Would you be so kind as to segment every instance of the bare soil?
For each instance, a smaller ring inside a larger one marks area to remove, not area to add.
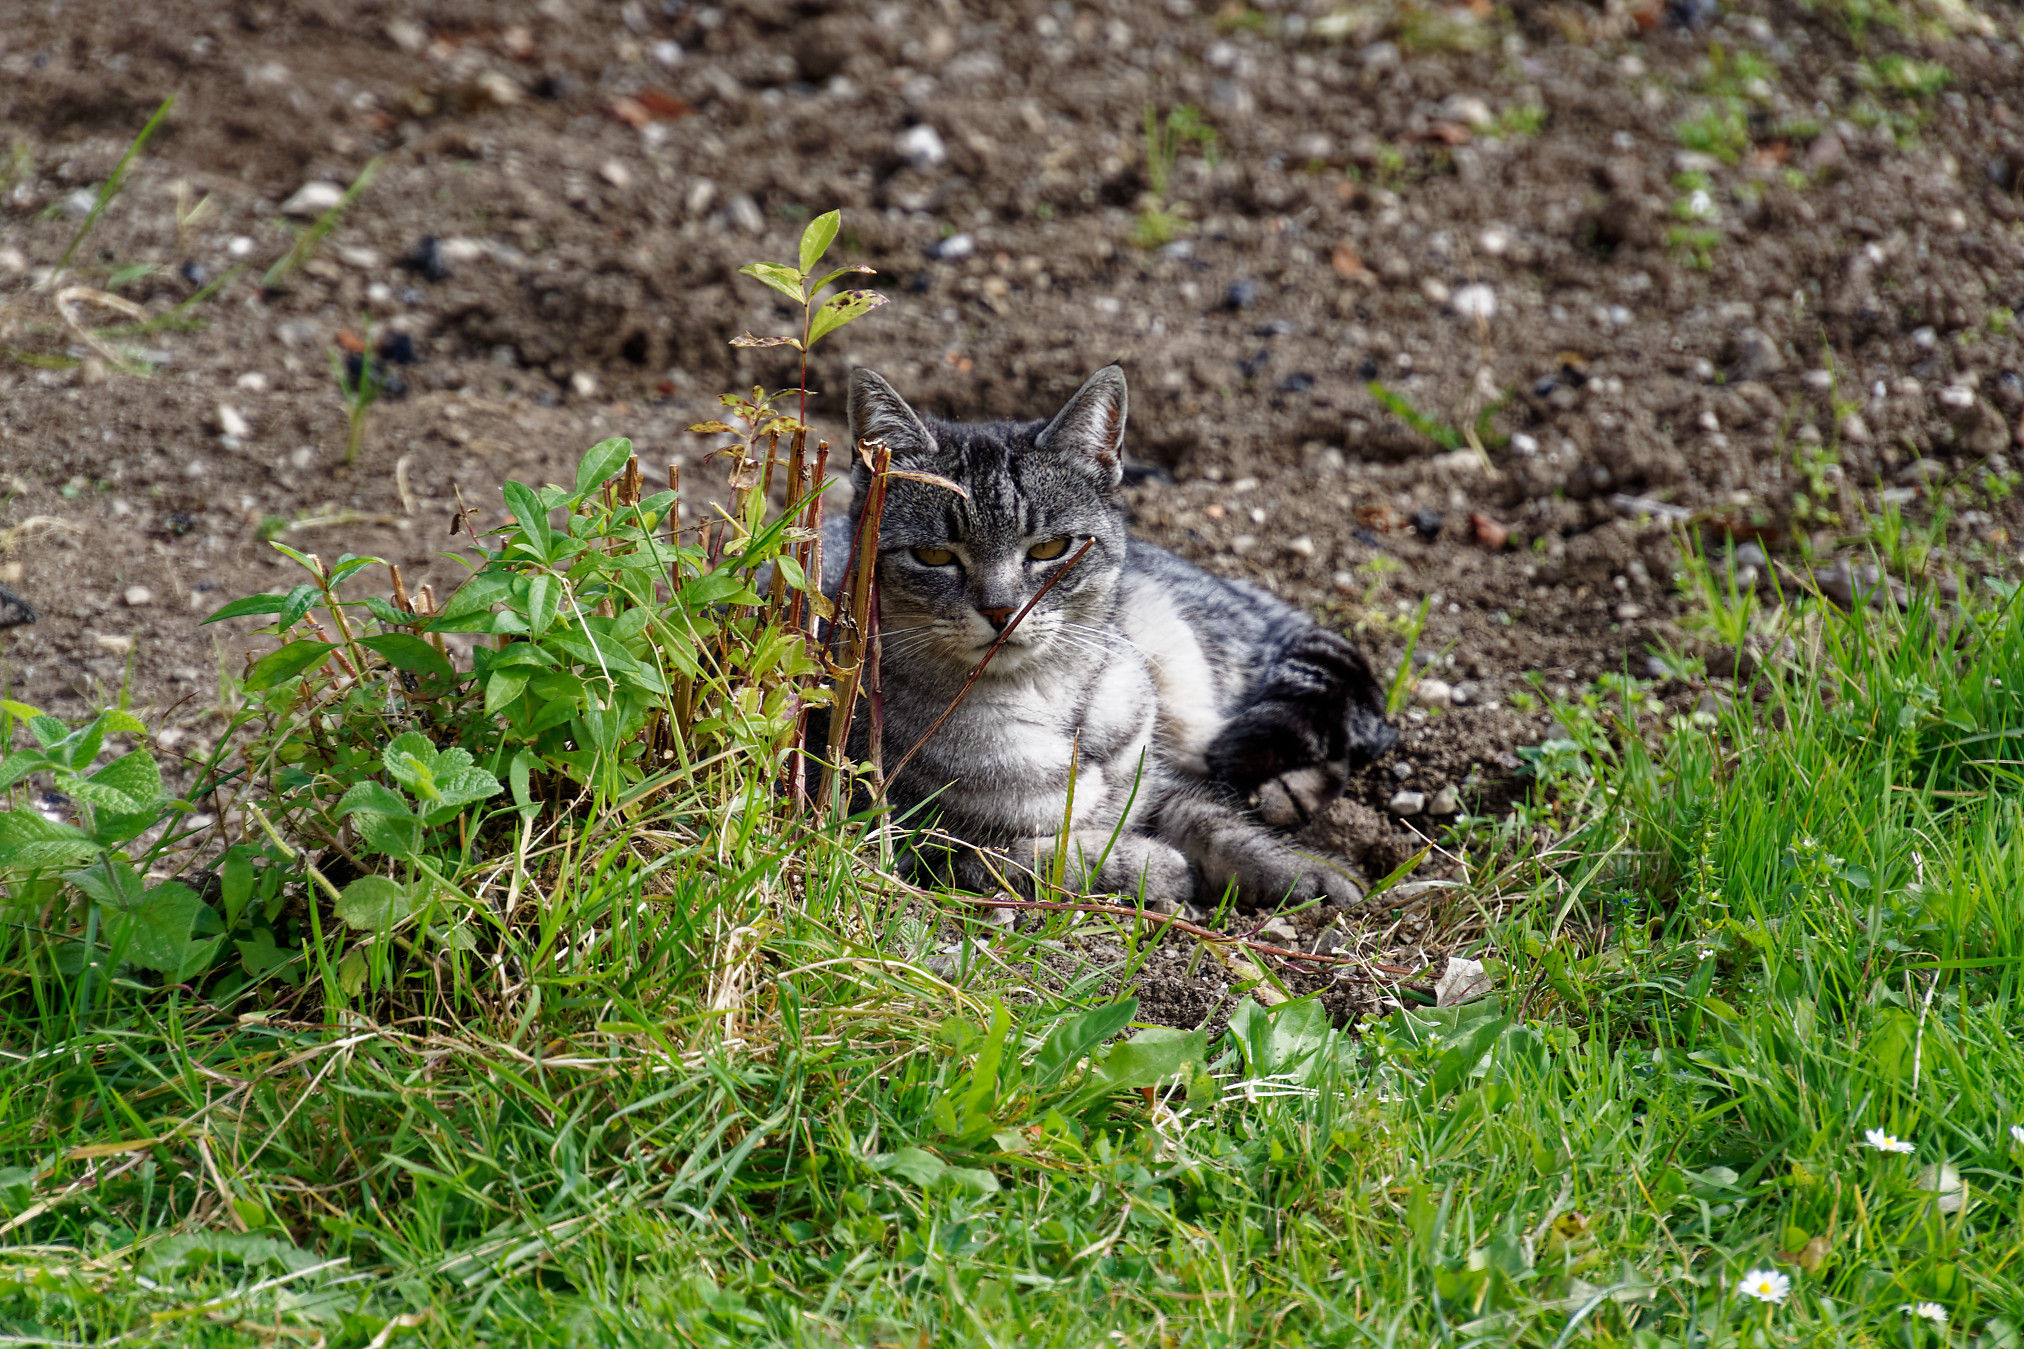
[[[724,390],[793,383],[781,353],[730,348],[732,335],[786,331],[789,315],[739,265],[788,257],[809,214],[843,208],[839,260],[870,264],[893,301],[820,350],[813,415],[839,440],[844,371],[870,364],[942,416],[1044,416],[1096,365],[1119,359],[1132,380],[1137,527],[1202,564],[1248,577],[1350,629],[1388,666],[1423,599],[1423,692],[1395,757],[1364,776],[1319,834],[1373,876],[1391,871],[1448,821],[1389,809],[1401,789],[1494,814],[1523,790],[1516,750],[1553,732],[1515,693],[1567,694],[1609,671],[1649,678],[1657,650],[1703,651],[1672,586],[1680,537],[1760,548],[1759,577],[1842,585],[1871,515],[1938,523],[1926,573],[2018,575],[2024,338],[2003,316],[2024,311],[2024,9],[2002,2],[1906,5],[1907,26],[1851,32],[1836,2],[1468,7],[1103,3],[592,3],[588,0],[101,5],[15,0],[0,31],[0,531],[0,582],[38,617],[0,633],[10,694],[68,716],[128,693],[186,753],[216,731],[220,673],[241,667],[252,623],[197,626],[221,602],[289,579],[263,530],[305,549],[378,555],[447,592],[458,498],[492,509],[502,480],[563,481],[586,446],[614,433],[707,482],[696,423]],[[169,94],[176,106],[78,255],[73,277],[163,314],[237,263],[247,267],[172,328],[135,340],[159,368],[146,377],[109,368],[38,289],[133,135]],[[368,324],[411,341],[405,396],[374,408],[358,462],[340,464],[347,428],[329,353]],[[349,183],[377,156],[378,174],[306,265],[267,290],[259,280],[304,225],[281,208],[307,182]],[[1183,142],[1159,204],[1144,117],[1191,104],[1216,139]],[[1491,405],[1484,450],[1443,448],[1372,396],[1374,378],[1442,427],[1466,429]],[[1682,144],[1726,109],[1736,129],[1715,157]],[[1704,694],[1693,681],[1655,690],[1676,707]]]

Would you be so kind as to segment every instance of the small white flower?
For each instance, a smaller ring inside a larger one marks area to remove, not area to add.
[[[1738,1290],[1745,1295],[1764,1302],[1781,1303],[1786,1299],[1790,1291],[1791,1282],[1788,1276],[1777,1271],[1757,1269],[1746,1272],[1738,1286]]]
[[[1688,198],[1687,211],[1693,218],[1706,220],[1714,217],[1717,213],[1713,200],[1709,193],[1703,189],[1695,189]]]
[[[2024,1145],[2024,1125],[2013,1125],[2008,1129],[2013,1142],[2019,1145]]]
[[[1890,1153],[1909,1154],[1914,1153],[1915,1145],[1909,1141],[1897,1138],[1880,1128],[1872,1128],[1865,1131],[1865,1141],[1868,1146],[1879,1151]]]
[[[1715,952],[1710,948],[1700,948],[1697,953],[1697,959],[1704,961],[1714,956]]]
[[[1933,1301],[1923,1301],[1913,1305],[1906,1305],[1899,1308],[1902,1314],[1913,1315],[1941,1326],[1947,1325],[1948,1316],[1944,1307]]]

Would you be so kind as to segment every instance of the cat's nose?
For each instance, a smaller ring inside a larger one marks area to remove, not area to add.
[[[983,615],[995,630],[1002,632],[1015,611],[1011,606],[980,608],[979,612]]]

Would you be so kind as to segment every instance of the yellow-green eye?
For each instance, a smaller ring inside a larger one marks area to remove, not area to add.
[[[955,556],[951,550],[937,548],[917,547],[911,550],[913,557],[922,564],[933,567],[950,566],[955,560]]]
[[[1069,542],[1068,538],[1059,538],[1037,544],[1030,549],[1028,556],[1034,560],[1043,561],[1057,559],[1067,551]]]

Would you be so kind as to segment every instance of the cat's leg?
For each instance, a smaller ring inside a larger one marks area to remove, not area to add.
[[[1078,894],[1111,894],[1133,900],[1143,895],[1146,904],[1168,910],[1192,899],[1196,888],[1187,858],[1169,842],[1128,830],[1113,839],[1109,831],[1083,830],[1069,834],[1065,851],[1058,836],[1039,837],[1003,846],[981,848],[952,841],[916,849],[916,869],[964,890],[986,894],[1006,889],[1030,899],[1040,892],[1039,877],[1054,877],[1057,858],[1064,859],[1063,888]]]
[[[1319,815],[1343,792],[1349,770],[1378,756],[1396,741],[1396,733],[1384,720],[1384,694],[1360,652],[1346,640],[1317,626],[1308,626],[1288,641],[1260,680],[1249,703],[1228,721],[1204,755],[1214,781],[1240,799],[1254,802],[1262,818],[1278,827],[1299,827]]]
[[[1252,817],[1248,812],[1212,791],[1178,792],[1162,804],[1159,817],[1160,835],[1176,845],[1199,870],[1206,898],[1219,894],[1234,882],[1241,902],[1251,909],[1317,900],[1334,907],[1350,907],[1363,901],[1363,891],[1339,860],[1302,850]]]

